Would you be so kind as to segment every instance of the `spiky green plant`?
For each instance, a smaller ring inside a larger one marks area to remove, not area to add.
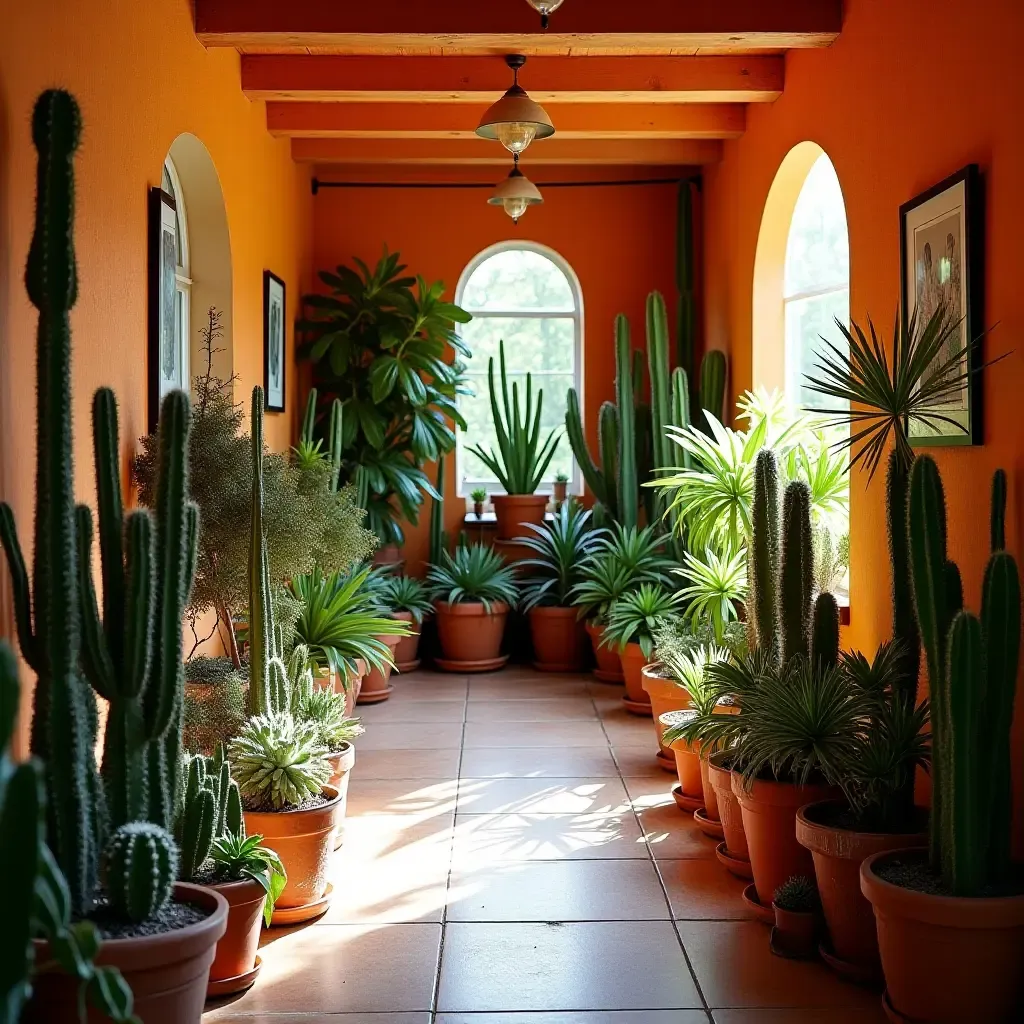
[[[813,544],[810,515],[810,494],[807,485],[799,481],[792,481],[784,491],[779,580],[779,613],[781,628],[781,657],[784,662],[796,656],[808,657],[809,652],[813,594]]]
[[[567,607],[571,604],[573,591],[583,579],[585,561],[602,537],[602,532],[590,528],[591,513],[573,501],[566,501],[556,512],[550,524],[541,525],[527,524],[535,535],[521,538],[521,543],[533,552],[533,556],[518,562],[518,569],[526,575],[521,584],[522,610],[527,611],[539,605]]]
[[[240,792],[236,783],[231,779],[229,766],[226,762],[199,755],[190,758],[183,763],[182,771],[185,781],[175,827],[175,837],[180,850],[179,867],[180,878],[185,881],[197,881],[210,854],[214,840],[233,832],[245,833]]]
[[[178,851],[170,834],[161,827],[145,822],[131,822],[119,827],[108,840],[104,856],[105,870],[105,891],[110,904],[120,916],[137,924],[157,915],[170,899],[173,884],[178,875]]]
[[[385,578],[381,587],[381,597],[392,611],[404,611],[410,614],[417,625],[421,625],[425,617],[430,614],[432,607],[426,588],[422,581],[413,577],[398,575]]]
[[[813,913],[818,909],[820,902],[817,888],[813,879],[806,876],[792,876],[776,889],[773,895],[773,903],[780,909],[794,913]]]
[[[676,683],[686,690],[693,710],[701,717],[713,715],[721,699],[715,687],[707,680],[707,670],[710,665],[731,660],[732,654],[728,649],[710,644],[700,644],[687,649],[659,642],[656,648],[655,654]],[[662,743],[667,746],[682,735],[683,727],[673,726],[663,732]],[[710,746],[705,753],[714,752]]]
[[[827,592],[821,592],[816,596],[813,608],[809,644],[809,655],[813,664],[833,666],[838,663],[840,652],[840,613],[837,601],[833,595]]]
[[[681,614],[682,593],[672,592],[656,584],[642,583],[635,591],[627,592],[615,601],[611,608],[602,641],[603,646],[612,646],[621,651],[630,643],[639,643],[645,657],[649,659],[654,651],[654,634],[660,624],[665,620]]]
[[[684,552],[684,566],[675,571],[689,582],[682,590],[682,596],[690,603],[686,614],[693,622],[705,620],[710,622],[716,641],[721,642],[728,624],[738,618],[737,604],[745,598],[747,557],[744,551],[722,554],[710,549],[701,558],[688,551]]]
[[[493,604],[505,604],[514,608],[518,600],[518,590],[515,568],[505,564],[503,557],[490,547],[480,544],[460,546],[453,555],[443,551],[442,563],[429,566],[426,579],[429,591],[435,600],[451,604],[466,603],[482,603],[489,614]]]
[[[778,657],[780,649],[780,626],[778,614],[779,588],[780,543],[778,474],[776,461],[772,450],[764,449],[756,457],[754,477],[754,496],[752,505],[749,571],[750,619],[757,644],[770,659]]]
[[[277,853],[263,845],[263,835],[246,836],[243,832],[232,832],[214,839],[211,854],[215,880],[220,883],[246,880],[255,882],[263,888],[265,894],[263,916],[265,926],[270,927],[275,904],[287,884],[287,873]]]
[[[333,753],[339,751],[352,742],[366,731],[357,718],[350,718],[347,714],[347,704],[344,694],[327,689],[314,689],[300,701],[295,711],[295,716],[299,721],[312,723],[317,728],[317,741]]]

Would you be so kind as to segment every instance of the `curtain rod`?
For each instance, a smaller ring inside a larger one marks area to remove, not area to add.
[[[489,182],[409,182],[325,181],[312,177],[312,194],[316,196],[321,188],[414,189],[494,189],[496,184]],[[671,178],[582,181],[536,182],[538,188],[609,187],[660,185],[676,185],[685,180],[692,180],[699,186],[700,178],[675,177]]]

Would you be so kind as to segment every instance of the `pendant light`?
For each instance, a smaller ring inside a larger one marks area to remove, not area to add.
[[[501,206],[517,225],[519,219],[530,206],[543,203],[543,197],[539,190],[518,168],[518,155],[516,155],[514,168],[505,180],[500,183],[488,201],[489,205]]]
[[[527,0],[531,7],[541,14],[541,27],[546,30],[548,28],[549,16],[562,5],[563,0]]]
[[[484,113],[476,133],[481,138],[500,141],[515,157],[525,151],[533,140],[547,138],[555,134],[555,128],[543,107],[533,101],[518,83],[518,71],[526,64],[526,57],[518,54],[506,56],[506,63],[513,72],[514,80],[512,87]]]

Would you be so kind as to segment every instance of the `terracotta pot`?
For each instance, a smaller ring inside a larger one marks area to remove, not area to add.
[[[543,524],[548,497],[542,494],[524,495],[507,495],[495,494],[491,499],[495,514],[497,527],[496,535],[499,540],[506,540],[535,535],[525,524],[531,523],[537,525]]]
[[[408,624],[412,630],[410,635],[398,638],[399,642],[394,650],[395,668],[400,673],[407,673],[415,671],[420,666],[419,653],[419,648],[422,626],[415,623],[413,616],[410,612],[400,611],[394,613],[392,617]]]
[[[339,693],[344,693],[346,700],[346,707],[345,712],[347,717],[351,717],[354,711],[368,667],[363,659],[357,659],[354,670],[347,675],[343,681],[339,675],[334,675],[334,692]]]
[[[712,784],[710,768],[708,757],[702,754],[700,760],[701,777],[705,814],[710,821],[721,822],[717,792]]]
[[[474,502],[473,509],[475,515],[477,519],[482,519],[484,511],[484,502]]]
[[[255,966],[262,924],[265,893],[260,883],[244,879],[239,881],[209,886],[227,900],[228,907],[226,931],[217,944],[214,960],[209,972],[208,995],[230,995],[247,989],[254,983],[256,976]]]
[[[340,848],[344,841],[345,821],[347,809],[347,796],[351,771],[354,766],[356,757],[354,746],[350,743],[346,743],[341,750],[328,755],[332,771],[328,784],[338,790],[341,799],[341,803],[337,816],[337,824],[334,841],[334,849]]]
[[[708,758],[708,775],[715,794],[718,807],[719,819],[722,823],[726,849],[730,856],[740,861],[749,861],[749,854],[739,802],[733,790],[731,769],[724,766],[730,756],[730,751],[721,751]]]
[[[439,601],[434,603],[440,642],[445,662],[457,665],[464,671],[485,670],[482,666],[494,665],[500,658],[500,650],[510,607],[502,602],[492,602],[488,613],[483,604],[468,602],[453,604]]]
[[[342,796],[333,786],[324,786],[323,794],[328,802],[321,806],[308,809],[273,812],[243,812],[247,834],[262,834],[266,845],[278,852],[288,877],[287,883],[275,906],[282,910],[314,905],[323,899],[327,890],[327,866],[334,833],[342,806]]]
[[[381,635],[374,638],[387,645],[392,658],[380,668],[375,667],[370,668],[363,680],[361,688],[356,700],[356,704],[377,704],[389,699],[393,688],[390,684],[390,680],[393,669],[394,652],[402,638],[399,636]]]
[[[810,852],[796,841],[795,827],[797,810],[806,803],[836,798],[839,791],[827,785],[797,785],[793,783],[755,779],[749,792],[740,773],[733,772],[732,777],[733,791],[740,804],[750,863],[758,898],[764,906],[769,906],[775,890],[792,876],[813,877],[813,862]]]
[[[703,797],[699,748],[699,744],[692,745],[685,740],[680,739],[670,744],[674,757],[682,795],[691,800],[702,801]],[[669,719],[677,719],[687,712],[668,712]],[[680,724],[677,720],[665,722],[666,726]],[[690,712],[691,717],[696,713]]]
[[[968,898],[933,895],[914,891],[887,882],[876,873],[876,867],[893,860],[924,861],[928,854],[923,848],[875,853],[860,865],[860,887],[874,911],[888,1006],[898,1015],[892,1019],[942,1024],[959,1024],[966,1021],[1005,1024],[1020,1020],[1024,999],[1024,895],[998,898]]]
[[[811,852],[823,913],[828,929],[832,955],[866,977],[879,977],[881,972],[874,915],[870,905],[860,890],[860,864],[868,857],[878,853],[922,845],[928,841],[926,833],[889,834],[856,832],[821,823],[820,819],[830,812],[834,813],[845,806],[841,801],[806,805],[798,810],[796,822],[796,836],[799,843]]]
[[[623,683],[624,679],[621,663],[618,653],[613,647],[601,645],[601,640],[604,634],[605,627],[589,621],[585,625],[586,631],[590,637],[597,667],[594,673],[596,677],[602,681],[612,683]]]
[[[809,957],[815,954],[817,946],[817,920],[814,912],[797,912],[783,909],[773,902],[772,906],[775,920],[775,933],[772,939],[773,945],[777,945],[786,953],[796,956]]]
[[[400,546],[393,544],[389,544],[378,548],[374,555],[372,560],[374,565],[383,565],[400,567],[405,564],[403,559]]]
[[[210,915],[192,926],[152,936],[104,941],[96,959],[98,966],[117,966],[133,991],[135,1013],[144,1024],[199,1024],[205,1003],[207,983],[217,944],[226,931],[229,905],[222,895],[210,888],[180,882],[175,884],[173,899],[203,908]],[[24,1024],[53,1024],[78,1021],[78,980],[62,972],[47,970],[35,981],[33,996],[20,1018]],[[41,965],[50,959],[48,943],[34,939],[36,965]],[[89,1024],[109,1024],[109,1019],[90,1005],[86,1018]]]
[[[535,659],[534,666],[539,672],[577,672],[583,667],[587,641],[585,629],[574,607],[539,607],[532,608],[528,614]]]
[[[669,712],[685,710],[693,706],[689,693],[673,679],[656,675],[656,662],[642,666],[641,683],[651,705],[653,722],[660,753],[664,757],[671,757],[672,753],[664,744],[662,740],[665,728],[660,721],[660,716]]]
[[[338,691],[338,677],[336,672],[330,665],[314,665],[312,670],[314,678],[314,686],[318,688]]]
[[[628,710],[634,713],[644,715],[653,715],[650,700],[643,686],[642,672],[647,660],[639,643],[628,643],[619,655],[624,677],[626,692],[623,700]]]

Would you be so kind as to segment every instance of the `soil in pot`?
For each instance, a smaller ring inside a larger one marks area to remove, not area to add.
[[[526,524],[542,525],[548,500],[547,495],[519,495],[495,494],[491,498],[496,520],[496,537],[500,540],[510,540],[521,537],[535,536]]]
[[[732,775],[733,791],[739,801],[751,868],[758,896],[762,905],[769,906],[775,890],[793,876],[813,877],[813,863],[810,852],[796,841],[796,812],[803,804],[838,797],[838,792],[833,786],[811,784],[802,786],[791,783],[758,778],[747,788],[741,775],[735,771]]]
[[[585,626],[586,632],[590,637],[597,666],[593,674],[599,681],[616,684],[624,683],[621,661],[617,652],[613,647],[601,645],[601,640],[604,634],[604,626],[598,625],[588,621]]]
[[[648,662],[639,643],[627,643],[619,653],[626,690],[623,700],[625,707],[634,714],[651,716],[653,712],[649,698],[643,686],[643,667]]]
[[[324,786],[322,803],[311,807],[282,811],[244,811],[244,817],[247,834],[263,834],[265,844],[278,853],[288,876],[287,883],[276,904],[276,908],[284,911],[309,908],[310,918],[326,911],[327,903],[324,899],[328,887],[327,870],[329,853],[333,847],[333,838],[342,806],[341,794],[334,787]]]
[[[343,844],[347,806],[347,797],[351,771],[355,764],[356,756],[354,746],[350,743],[345,743],[341,750],[330,753],[327,757],[331,764],[332,773],[327,785],[334,787],[338,792],[341,799],[340,807],[337,813],[337,825],[334,838],[334,849],[338,849]]]
[[[500,651],[509,611],[509,606],[501,602],[491,602],[489,613],[482,603],[467,603],[452,604],[435,601],[436,619],[443,656],[437,663],[446,670],[471,672],[478,671],[492,671],[505,663],[507,656],[502,657]]]
[[[739,864],[746,864],[747,868],[740,877],[751,877],[749,873],[749,855],[743,825],[741,808],[732,787],[732,770],[728,767],[729,751],[721,751],[708,758],[708,773],[715,795],[718,807],[719,819],[722,823],[725,845],[725,852],[729,858]],[[730,870],[734,868],[728,865]]]
[[[955,897],[945,893],[941,881],[928,867],[926,849],[910,849],[873,854],[860,865],[860,889],[873,907],[886,986],[886,1009],[892,1020],[941,1024],[959,1024],[966,1021],[1002,1024],[1021,1021],[1024,998],[1024,889],[1018,876],[1010,894],[976,898]]]
[[[379,668],[375,667],[371,668],[364,678],[356,703],[361,704],[374,704],[383,702],[389,698],[393,690],[390,681],[394,665],[389,661]],[[392,659],[401,637],[388,635],[382,635],[375,638],[387,645],[391,653]]]
[[[808,959],[815,956],[817,944],[817,918],[815,913],[786,910],[772,902],[775,924],[772,930],[771,941],[771,951],[777,955],[799,959]]]
[[[861,832],[846,804],[838,800],[805,805],[797,813],[796,836],[799,843],[811,852],[824,918],[828,929],[831,960],[848,966],[847,975],[864,978],[881,977],[877,933],[873,911],[860,889],[860,863],[873,854],[925,844],[927,814],[920,809],[916,829],[900,834]]]
[[[135,1013],[144,1024],[199,1024],[203,1011],[209,974],[218,942],[225,933],[228,915],[228,902],[213,889],[185,883],[175,883],[173,901],[198,912],[189,915],[192,923],[174,930],[128,938],[105,938],[95,963],[118,967],[133,991]],[[22,1024],[53,1024],[78,1021],[78,980],[55,970],[37,978],[32,998],[22,1014]],[[35,939],[36,964],[49,961],[48,944]],[[109,1024],[109,1019],[90,1006],[87,1016],[88,1024]]]
[[[416,624],[411,613],[400,611],[393,614],[393,618],[407,623],[412,631],[408,636],[400,637],[397,645],[394,650],[395,667],[399,673],[411,673],[420,667],[419,651],[421,632],[421,625]]]
[[[586,652],[587,638],[583,623],[579,620],[576,607],[552,607],[538,606],[529,611],[529,624],[535,659],[534,666],[540,672],[577,672],[583,668]]]
[[[675,758],[671,750],[666,747],[662,739],[666,727],[662,724],[661,716],[667,713],[684,710],[690,707],[692,703],[689,694],[684,687],[678,685],[664,667],[659,663],[651,663],[643,666],[641,674],[642,686],[651,705],[653,722],[659,750],[659,760],[671,770],[675,768]]]
[[[259,883],[245,879],[239,881],[216,884],[209,886],[226,899],[228,906],[226,931],[217,944],[214,960],[210,968],[207,997],[230,995],[247,989],[255,982],[257,953],[262,925],[265,891]]]

